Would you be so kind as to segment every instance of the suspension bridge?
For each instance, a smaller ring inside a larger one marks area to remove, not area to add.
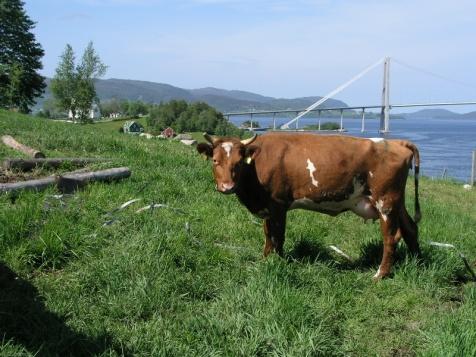
[[[319,130],[321,112],[335,111],[340,112],[340,131],[344,131],[343,127],[344,111],[360,111],[361,125],[361,131],[365,132],[365,116],[366,110],[373,109],[380,109],[380,127],[379,131],[382,133],[390,133],[390,110],[394,108],[428,107],[451,106],[459,106],[476,105],[476,100],[462,101],[444,101],[438,102],[395,104],[390,104],[390,57],[384,57],[375,63],[369,66],[346,82],[341,85],[305,109],[268,110],[231,112],[224,113],[224,115],[229,121],[231,116],[249,116],[251,125],[250,130],[254,130],[253,125],[253,116],[262,115],[272,115],[273,119],[273,130],[299,130],[299,119],[312,112],[317,112],[319,119]],[[366,105],[333,107],[323,107],[322,105],[326,102],[374,69],[383,64],[383,81],[381,103],[380,105]],[[290,120],[278,128],[276,126],[276,114],[291,114],[295,112],[295,117]],[[392,60],[403,65],[440,78],[465,85],[467,84],[446,78],[418,68],[408,65],[403,62],[394,59]],[[294,128],[289,127],[294,124]]]

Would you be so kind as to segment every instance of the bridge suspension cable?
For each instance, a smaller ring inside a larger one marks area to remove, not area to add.
[[[423,73],[430,76],[456,84],[470,88],[474,90],[476,90],[476,86],[472,84],[458,80],[443,76],[433,72],[411,65],[393,57],[392,56],[392,61],[402,66],[417,72]]]
[[[366,74],[371,70],[381,64],[385,59],[385,57],[379,60],[359,73],[351,79],[345,83],[335,89],[310,106],[300,113],[294,118],[281,126],[281,129],[289,129],[289,125],[295,122],[308,113],[332,97],[337,94],[362,77]]]

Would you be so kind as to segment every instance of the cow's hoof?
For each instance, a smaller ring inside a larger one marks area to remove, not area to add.
[[[382,280],[384,278],[381,276],[376,274],[376,275],[373,276],[372,279],[373,282],[378,282]]]
[[[388,272],[383,271],[379,266],[379,268],[376,273],[373,277],[372,280],[375,282],[379,281],[389,276],[391,274]]]

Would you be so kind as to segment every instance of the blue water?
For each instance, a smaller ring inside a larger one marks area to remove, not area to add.
[[[434,119],[422,118],[420,119],[396,119],[390,120],[390,133],[384,136],[390,138],[398,138],[410,140],[419,147],[421,159],[421,174],[427,176],[439,179],[445,173],[449,177],[465,182],[469,182],[471,174],[472,151],[476,149],[476,120],[466,119]],[[379,119],[365,119],[365,132],[361,134],[361,119],[344,119],[344,128],[348,131],[340,135],[349,135],[363,137],[376,137],[383,136],[378,132],[379,126]],[[273,127],[273,118],[253,116],[253,120],[259,122],[261,127]],[[298,126],[302,127],[312,124],[317,124],[317,118],[301,118]],[[238,116],[229,118],[234,124],[238,126],[250,117]],[[276,118],[276,128],[290,120],[288,118]],[[334,122],[339,123],[340,119],[330,118],[321,118],[321,123],[328,122]]]

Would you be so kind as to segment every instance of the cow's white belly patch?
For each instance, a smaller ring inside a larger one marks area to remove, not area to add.
[[[371,203],[370,197],[363,194],[364,186],[354,179],[354,191],[346,200],[338,201],[324,201],[316,202],[306,197],[300,198],[293,201],[289,209],[303,209],[315,211],[332,215],[336,215],[344,211],[350,210],[365,219],[376,219],[380,217],[377,210]]]
[[[318,187],[318,182],[314,177],[314,173],[316,170],[316,169],[312,161],[311,162],[309,158],[307,160],[307,165],[306,169],[309,170],[309,174],[311,179],[312,185],[315,185],[313,186]]]

